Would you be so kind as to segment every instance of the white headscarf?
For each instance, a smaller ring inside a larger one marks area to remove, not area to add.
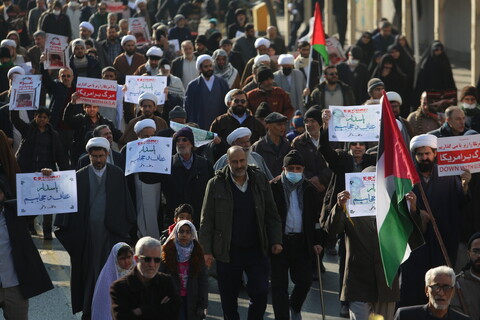
[[[197,232],[195,227],[191,221],[187,220],[180,220],[175,226],[173,230],[169,236],[166,242],[173,240],[177,251],[177,260],[181,263],[189,260],[194,247],[194,241],[192,240],[197,240],[198,238]],[[185,246],[180,244],[178,240],[180,228],[185,225],[188,225],[190,228],[192,236],[190,243]]]
[[[109,256],[97,280],[95,287],[92,303],[92,319],[112,320],[111,309],[110,287],[113,282],[129,273],[135,266],[135,261],[133,261],[131,268],[127,270],[121,269],[118,263],[118,251],[124,247],[129,247],[132,251],[132,260],[133,258],[133,251],[127,243],[121,242],[115,244],[111,251]]]

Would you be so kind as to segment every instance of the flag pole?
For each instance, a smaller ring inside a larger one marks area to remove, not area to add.
[[[427,198],[425,193],[421,182],[417,184],[419,188],[423,202],[424,202],[428,217],[432,225],[435,235],[437,239],[443,255],[446,262],[447,266],[452,267],[452,265],[446,250],[443,239],[439,231],[437,224],[433,215]]]
[[[307,75],[306,86],[309,92],[309,94],[305,96],[304,100],[305,106],[308,102],[308,99],[311,93],[310,90],[310,80],[312,64],[312,55],[313,45],[311,44],[310,43],[309,61],[309,66]]]

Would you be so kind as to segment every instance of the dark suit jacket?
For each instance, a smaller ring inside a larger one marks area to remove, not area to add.
[[[114,320],[169,319],[177,319],[181,303],[180,297],[175,287],[171,276],[163,273],[158,273],[149,281],[149,285],[145,286],[138,277],[138,271],[136,267],[133,271],[126,276],[119,279],[113,283],[110,289],[110,294],[112,301],[112,315]],[[132,311],[137,308],[141,308],[142,312],[142,316],[135,316]],[[162,304],[159,302],[167,296],[171,299],[166,303]]]
[[[398,309],[395,315],[394,320],[414,320],[435,319],[428,311],[427,305],[417,305],[419,306],[403,307]],[[451,320],[462,320],[471,319],[471,318],[461,313],[449,308],[448,313],[446,319]],[[428,314],[431,317],[427,317]]]
[[[185,57],[181,56],[176,58],[172,61],[172,65],[171,74],[181,79],[183,78],[183,64],[184,58]]]
[[[132,64],[129,66],[124,52],[115,58],[113,66],[118,72],[118,84],[125,84],[125,75],[132,75],[136,71],[138,67],[146,62],[146,58],[141,54],[135,53],[133,57]]]
[[[15,270],[18,278],[21,294],[25,300],[43,293],[54,288],[48,274],[29,233],[24,218],[17,216],[17,200],[5,201],[5,216],[10,242]]]

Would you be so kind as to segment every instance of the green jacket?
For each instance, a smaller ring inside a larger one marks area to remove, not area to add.
[[[229,262],[229,254],[231,243],[233,216],[233,198],[230,181],[230,168],[227,166],[221,170],[217,171],[214,177],[208,182],[202,209],[199,236],[205,254],[212,254],[216,260],[227,263]],[[260,245],[265,255],[267,255],[272,245],[282,243],[281,221],[279,217],[270,186],[264,174],[254,167],[249,166],[247,171],[255,202],[256,214]]]

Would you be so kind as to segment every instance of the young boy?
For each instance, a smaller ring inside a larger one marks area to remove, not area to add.
[[[187,204],[182,204],[176,208],[174,212],[174,223],[167,228],[166,230],[162,231],[160,238],[162,245],[165,244],[166,241],[170,234],[173,230],[177,222],[181,221],[182,220],[187,220],[193,223],[193,209],[191,205]]]

